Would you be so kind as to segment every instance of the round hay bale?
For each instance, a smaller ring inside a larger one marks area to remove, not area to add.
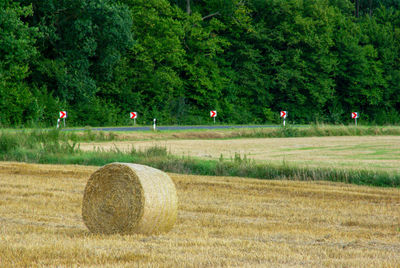
[[[112,163],[102,167],[92,174],[88,181],[84,191],[82,214],[84,222],[90,231],[94,233],[103,233],[107,234],[118,233],[126,234],[139,233],[148,234],[166,232],[172,228],[177,218],[177,198],[175,186],[170,177],[165,173],[159,170],[143,165],[126,163]]]

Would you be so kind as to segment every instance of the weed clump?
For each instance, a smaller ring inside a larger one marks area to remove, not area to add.
[[[18,137],[14,135],[7,133],[2,132],[0,136],[0,153],[3,154],[7,154],[14,150],[18,147],[19,144]]]

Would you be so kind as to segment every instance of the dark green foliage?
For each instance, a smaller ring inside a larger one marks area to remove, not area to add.
[[[0,3],[0,125],[20,125],[30,119],[32,119],[28,112],[30,109],[30,105],[34,102],[31,90],[25,80],[29,74],[29,61],[36,55],[36,50],[33,45],[35,41],[36,29],[30,27],[20,19],[32,14],[32,7],[21,7],[11,1],[2,0]]]
[[[156,117],[160,124],[206,124],[212,122],[208,114],[210,110],[218,110],[217,122],[238,124],[253,123],[277,123],[279,110],[289,110],[289,121],[297,123],[323,122],[341,124],[350,122],[350,112],[359,111],[363,121],[373,124],[398,124],[400,117],[400,9],[400,0],[202,0],[191,1],[177,0],[55,0],[43,1],[21,0],[16,1],[2,0],[0,4],[0,126],[55,126],[59,110],[68,110],[67,126],[126,125],[131,123],[128,116],[130,111],[138,111],[137,123],[147,125]]]
[[[76,0],[54,1],[32,1],[24,0],[24,4],[33,4],[34,15],[29,18],[29,23],[38,28],[41,35],[37,41],[37,50],[41,53],[36,61],[32,62],[32,73],[30,78],[33,85],[47,88],[49,93],[61,100],[65,104],[56,108],[58,109],[69,110],[69,119],[77,123],[97,125],[113,124],[119,109],[113,105],[114,101],[103,97],[107,97],[115,80],[114,70],[120,63],[127,50],[133,43],[131,28],[132,23],[129,11],[123,6],[114,4],[113,1],[104,0],[86,1]],[[53,121],[57,116],[57,110],[53,110]]]
[[[156,117],[160,123],[168,120],[174,123],[178,123],[177,119],[174,115],[186,112],[183,80],[179,76],[185,64],[185,51],[182,44],[185,34],[183,24],[183,14],[177,8],[171,7],[166,0],[128,0],[124,1],[131,9],[132,19],[133,23],[132,30],[135,36],[136,42],[127,58],[121,73],[125,78],[120,85],[122,94],[127,98],[121,101],[128,116],[129,109],[135,109],[139,114],[138,121],[143,124],[150,124],[150,120]],[[178,108],[182,111],[177,113]]]
[[[351,0],[354,6],[354,16],[359,17],[367,15],[372,16],[378,8],[382,7],[400,9],[400,2],[397,0]]]

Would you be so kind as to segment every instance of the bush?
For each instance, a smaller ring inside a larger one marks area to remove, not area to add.
[[[9,153],[17,148],[19,144],[18,137],[18,136],[8,133],[2,132],[0,136],[0,154],[4,155]]]

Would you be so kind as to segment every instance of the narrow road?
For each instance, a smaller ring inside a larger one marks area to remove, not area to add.
[[[279,125],[241,125],[237,126],[161,126],[157,127],[157,130],[205,130],[218,129],[253,128],[276,128],[281,126]],[[152,130],[152,127],[148,126],[150,127],[98,127],[90,128],[91,130],[98,131],[148,131]],[[84,128],[79,128],[75,129],[63,129],[63,131],[82,131],[87,130]]]

